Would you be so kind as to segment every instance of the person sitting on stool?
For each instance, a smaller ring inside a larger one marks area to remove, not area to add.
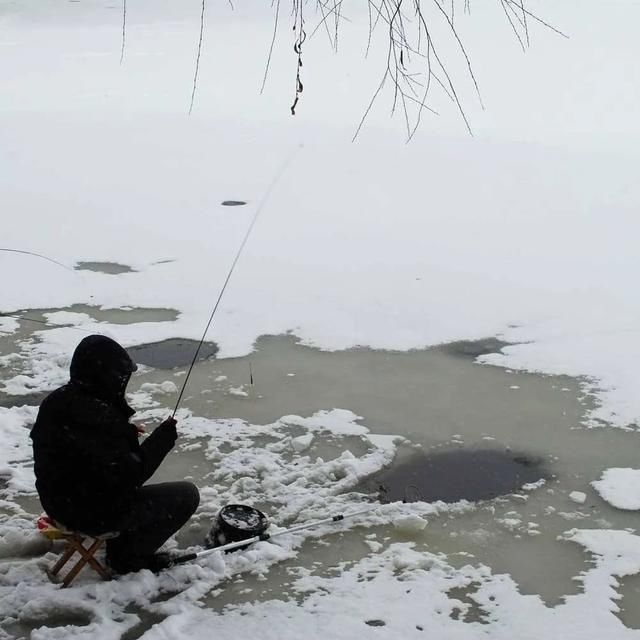
[[[126,402],[125,391],[131,375],[137,368],[124,348],[107,336],[91,335],[81,341],[74,352],[70,367],[70,381],[47,396],[41,405],[32,432],[36,486],[43,508],[49,516],[69,530],[92,535],[119,532],[118,536],[107,541],[106,562],[118,574],[147,568],[156,571],[171,565],[168,556],[154,552],[185,524],[199,505],[199,492],[195,485],[184,481],[144,485],[174,446],[177,438],[176,419],[165,419],[143,442],[139,442],[140,429],[128,421],[135,412]]]

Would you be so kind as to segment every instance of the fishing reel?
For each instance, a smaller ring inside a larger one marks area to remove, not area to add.
[[[239,504],[233,504],[223,507],[218,513],[210,531],[205,540],[206,549],[212,549],[230,543],[237,542],[259,536],[265,532],[269,525],[268,517],[256,508]],[[247,546],[241,546],[236,549],[243,549]]]

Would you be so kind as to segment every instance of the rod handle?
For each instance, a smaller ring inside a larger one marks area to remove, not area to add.
[[[174,558],[171,561],[172,566],[175,565],[181,564],[192,561],[198,558],[198,553],[191,553],[185,555]]]

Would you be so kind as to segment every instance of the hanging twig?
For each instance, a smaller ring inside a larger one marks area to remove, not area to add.
[[[262,94],[264,90],[266,83],[271,61],[277,33],[279,15],[280,7],[280,0],[276,0],[276,8],[273,31],[272,38],[270,46],[266,65],[262,85],[260,90],[260,94]]]
[[[126,35],[127,8],[127,0],[123,0],[122,28],[122,39],[121,48],[120,65],[124,64],[123,63],[125,53]]]
[[[302,59],[302,48],[307,36],[304,27],[303,8],[302,4],[303,0],[294,0],[294,31],[296,34],[296,39],[294,43],[294,51],[297,56],[297,61],[295,83],[295,94],[293,103],[291,107],[291,114],[296,115],[296,108],[304,88],[300,75],[303,64]]]
[[[470,15],[470,0],[367,0],[368,28],[365,57],[369,56],[378,27],[384,23],[383,36],[388,47],[384,72],[367,106],[354,134],[354,139],[358,136],[375,103],[380,97],[384,89],[391,85],[391,115],[401,109],[408,141],[415,135],[425,109],[437,115],[436,110],[428,104],[432,93],[444,95],[454,104],[469,133],[473,133],[458,88],[459,79],[450,73],[450,61],[439,53],[444,37],[442,30],[443,26],[453,41],[466,66],[466,74],[476,93],[480,106],[484,109],[479,83],[472,65],[471,58],[457,28],[460,19],[455,4],[461,3],[463,15]],[[563,33],[528,10],[524,0],[495,0],[500,3],[505,16],[520,46],[524,49],[530,44],[530,20],[566,37]],[[323,27],[331,47],[337,52],[341,23],[348,18],[343,15],[344,0],[315,0],[319,21],[311,33],[311,38]],[[293,49],[296,56],[295,94],[290,113],[295,114],[303,89],[301,77],[303,45],[307,37],[303,12],[305,0],[292,0],[291,14],[295,36]],[[261,88],[263,92],[271,63],[279,21],[280,0],[273,0],[275,7],[274,29]],[[329,19],[333,20],[333,29],[328,28]],[[406,8],[411,7],[410,16]]]
[[[194,75],[192,92],[189,110],[189,114],[191,114],[193,109],[197,85],[203,40],[205,8],[206,0],[202,0],[200,23],[200,30],[196,62]]]

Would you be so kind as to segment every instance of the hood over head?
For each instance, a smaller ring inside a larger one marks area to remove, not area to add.
[[[126,350],[113,339],[100,335],[90,335],[82,340],[78,345],[73,355],[70,367],[70,382],[89,388],[98,396],[111,401],[117,400],[124,401],[124,393],[132,373],[137,370],[137,366],[132,360]]]

